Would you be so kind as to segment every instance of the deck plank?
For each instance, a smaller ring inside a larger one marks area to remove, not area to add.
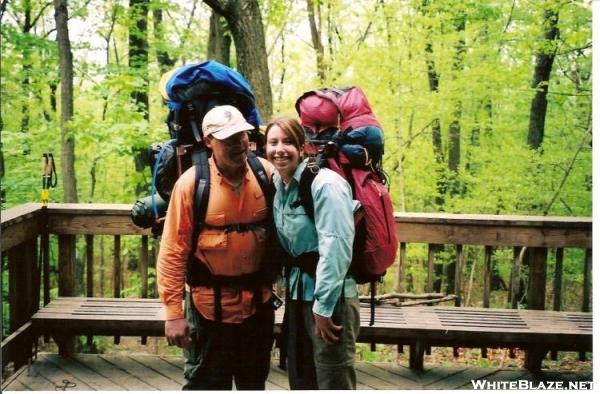
[[[85,378],[77,375],[77,374],[74,375],[65,370],[62,365],[58,366],[55,365],[46,358],[44,354],[40,354],[37,361],[31,365],[30,373],[33,375],[37,374],[45,378],[51,382],[50,390],[55,390],[57,387],[74,384],[72,387],[66,387],[70,391],[93,391],[94,389],[85,382]]]
[[[21,381],[17,380],[15,380],[8,384],[4,390],[7,391],[31,391],[31,389],[24,385]]]
[[[435,385],[438,382],[453,375],[461,372],[467,369],[467,367],[462,365],[452,365],[450,366],[436,366],[430,369],[425,371],[420,377],[421,383],[425,389],[433,389],[436,387],[430,387]]]
[[[156,374],[156,372],[140,363],[133,357],[118,354],[116,355],[110,355],[110,357],[101,354],[100,357],[120,368],[127,372],[127,373],[136,377],[145,382],[156,390],[172,390],[175,384],[173,380],[167,378],[161,375]]]
[[[356,373],[357,381],[369,387],[369,389],[374,390],[380,389],[381,390],[395,390],[399,388],[397,383],[390,383],[389,381],[381,379],[381,378],[373,374],[365,372],[364,368],[359,367],[361,366],[356,366],[355,369]]]
[[[183,382],[183,359],[178,357],[138,354],[129,355],[115,354],[96,355],[90,354],[77,354],[71,359],[65,359],[54,354],[40,353],[32,365],[33,375],[28,376],[26,365],[10,377],[2,389],[13,391],[54,391],[56,383],[60,383],[65,378],[77,383],[76,387],[70,390],[85,389],[106,391],[109,386],[114,390],[126,390],[149,391],[158,389],[176,391],[180,390]],[[358,362],[356,366],[358,385],[358,389],[368,390],[393,389],[472,389],[471,379],[481,379],[489,381],[512,381],[521,379],[536,382],[543,380],[564,381],[566,386],[570,381],[591,381],[592,371],[570,372],[544,371],[540,377],[536,377],[523,370],[509,369],[496,370],[492,368],[483,369],[461,365],[438,365],[426,363],[424,372],[412,371],[405,367],[390,363],[372,363]],[[266,386],[266,390],[289,390],[287,373],[277,367],[277,360],[273,358]]]
[[[372,363],[365,363],[371,365],[372,365],[378,368],[382,369],[391,374],[399,376],[400,378],[419,383],[421,382],[422,371],[412,370],[408,367],[403,365],[399,365],[395,363],[375,362]]]
[[[369,375],[375,377],[385,384],[390,384],[393,388],[391,389],[421,389],[423,386],[416,381],[408,379],[398,374],[395,374],[385,369],[369,363],[357,363],[355,367],[357,370]],[[380,389],[379,384],[376,389]]]
[[[185,382],[183,375],[183,366],[180,368],[171,363],[170,363],[159,357],[147,355],[131,355],[130,357],[146,367],[155,371],[166,378],[173,381],[173,383],[182,386]]]
[[[432,389],[451,390],[457,389],[465,384],[463,382],[469,382],[472,380],[477,380],[489,375],[496,371],[493,369],[470,368],[451,375],[444,379],[438,381],[428,387]]]
[[[156,390],[154,388],[142,380],[130,374],[125,370],[116,366],[98,355],[88,354],[77,354],[73,357],[78,361],[88,366],[98,373],[122,387],[122,390],[134,390],[147,391]]]
[[[289,390],[289,382],[287,372],[282,370],[278,366],[278,361],[271,361],[271,368],[267,380],[269,382],[277,387],[277,390]]]
[[[6,391],[19,390],[15,387],[22,386],[26,387],[26,391],[35,391],[54,390],[54,386],[52,382],[47,379],[43,376],[32,370],[26,365],[18,370],[5,381],[2,382],[2,391]]]
[[[60,368],[72,375],[85,382],[94,390],[100,390],[104,391],[111,390],[120,390],[123,388],[104,376],[94,371],[94,370],[72,358],[65,358],[58,355],[49,353],[47,354],[40,355],[40,360],[46,360],[54,365],[58,368]]]

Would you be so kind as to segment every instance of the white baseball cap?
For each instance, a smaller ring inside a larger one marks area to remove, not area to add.
[[[254,126],[248,123],[238,109],[230,105],[223,105],[221,106],[216,106],[206,113],[202,123],[202,130],[205,137],[210,135],[219,140],[223,140],[239,132],[254,130]]]

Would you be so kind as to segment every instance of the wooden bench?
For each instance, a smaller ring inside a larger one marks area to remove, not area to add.
[[[592,351],[592,313],[455,307],[425,307],[417,306],[400,308],[391,306],[376,306],[375,325],[369,326],[370,310],[368,304],[361,307],[361,327],[358,342],[410,345],[410,368],[422,369],[426,346],[481,347],[516,347],[530,351],[525,367],[534,372],[540,370],[543,357],[550,350],[577,351]],[[75,335],[140,336],[164,336],[164,316],[160,302],[154,299],[130,299],[58,297],[32,316],[32,326],[36,335],[52,334],[59,344],[62,338]],[[280,333],[283,311],[281,307],[277,312],[274,330],[276,335]]]

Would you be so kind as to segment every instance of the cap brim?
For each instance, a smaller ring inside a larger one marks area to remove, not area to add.
[[[245,131],[252,131],[255,127],[245,121],[244,123],[236,125],[231,126],[213,133],[210,135],[217,139],[222,140],[226,139],[237,133]]]

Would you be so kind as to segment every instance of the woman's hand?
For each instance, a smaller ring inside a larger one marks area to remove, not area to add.
[[[330,317],[324,317],[313,312],[313,315],[315,323],[315,335],[321,338],[325,343],[329,344],[333,344],[339,340],[339,334],[342,330],[344,326],[339,326],[335,325]]]
[[[169,320],[165,321],[165,335],[169,344],[170,345],[174,345],[181,348],[186,348],[191,341],[190,331],[186,318],[180,318],[182,319]]]

